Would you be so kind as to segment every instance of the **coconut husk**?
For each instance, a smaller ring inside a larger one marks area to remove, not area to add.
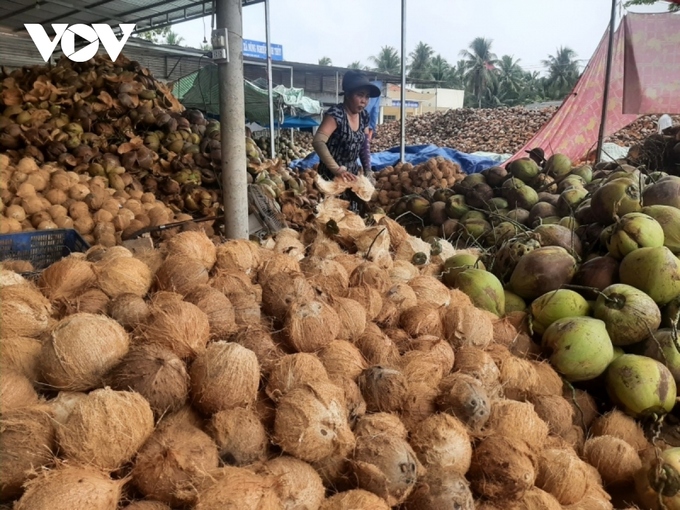
[[[218,290],[208,285],[201,285],[196,287],[185,296],[187,302],[192,303],[198,307],[207,315],[210,328],[211,337],[220,339],[225,338],[237,331],[234,308],[232,304],[226,296]]]
[[[600,436],[609,435],[623,440],[634,448],[637,452],[641,452],[649,447],[649,443],[646,438],[643,430],[639,423],[635,420],[617,409],[614,409],[606,414],[595,419],[590,428],[590,433],[594,436]]]
[[[181,506],[194,502],[196,496],[195,492],[182,490],[186,484],[218,467],[219,459],[217,446],[209,436],[192,423],[194,420],[180,410],[181,416],[173,415],[163,420],[138,453],[131,474],[133,485],[148,498],[164,502],[172,506]]]
[[[444,373],[443,367],[437,356],[427,352],[419,351],[410,351],[401,356],[400,363],[400,369],[409,383],[425,383],[433,386],[437,386],[442,378]]]
[[[297,273],[301,272],[301,265],[297,260],[284,254],[264,251],[262,254],[267,253],[266,257],[263,258],[257,274],[257,281],[261,283],[265,282],[275,275],[283,272],[292,273]]]
[[[349,275],[344,266],[335,260],[312,258],[302,260],[301,265],[302,271],[308,279],[308,282],[316,291],[328,296],[332,295],[342,297],[346,295],[349,284]]]
[[[409,382],[403,408],[401,414],[402,420],[407,429],[411,432],[423,421],[437,412],[436,400],[438,393],[437,387],[429,383],[415,382]]]
[[[420,275],[419,269],[407,260],[395,260],[393,266],[388,273],[393,284],[406,284],[414,278]]]
[[[431,245],[423,240],[409,235],[407,239],[400,243],[396,250],[394,260],[397,261],[413,262],[415,255],[425,256],[423,264],[429,264],[430,261]]]
[[[621,485],[633,482],[635,473],[642,468],[641,460],[635,448],[622,439],[612,436],[604,435],[587,439],[584,446],[583,456],[586,461],[597,469],[606,485]]]
[[[418,304],[418,298],[413,288],[405,283],[396,283],[389,288],[384,295],[386,301],[393,303],[399,311],[402,311],[415,306]]]
[[[262,282],[262,309],[264,313],[281,323],[284,321],[289,308],[294,302],[301,303],[310,303],[316,296],[314,290],[302,273],[280,273],[272,276],[269,280]]]
[[[454,351],[456,354],[454,364],[453,371],[472,376],[480,381],[488,395],[492,399],[502,397],[503,393],[503,388],[500,381],[500,371],[490,355],[486,352],[476,347],[468,347],[464,346]]]
[[[567,434],[571,428],[574,414],[571,404],[561,396],[557,395],[544,395],[542,396],[530,396],[529,401],[534,405],[534,409],[540,418],[548,424],[550,433],[560,436]]]
[[[155,273],[156,289],[174,292],[184,295],[188,293],[195,287],[209,282],[209,274],[203,263],[198,260],[175,255],[167,257]]]
[[[77,391],[85,391],[103,385],[105,374],[118,363],[128,352],[130,340],[122,326],[112,319],[104,316],[85,313],[78,313],[62,319],[51,332],[48,340],[43,343],[40,359],[41,370],[44,380],[53,388]]]
[[[62,425],[66,423],[76,404],[82,399],[87,397],[87,393],[81,392],[60,391],[55,398],[47,401],[46,403],[50,408],[50,414],[55,423]]]
[[[18,273],[33,272],[35,269],[33,265],[30,261],[26,260],[4,260],[0,265],[2,269]]]
[[[378,225],[386,227],[389,234],[390,242],[390,248],[396,252],[401,244],[410,238],[410,236],[404,227],[394,220],[386,216],[385,216],[378,221]]]
[[[215,266],[218,271],[237,271],[245,273],[253,276],[260,262],[259,250],[257,245],[247,240],[229,240],[224,243],[217,246],[216,251],[216,262]]]
[[[262,372],[266,377],[270,372],[274,363],[281,358],[284,354],[280,347],[276,344],[268,330],[261,326],[242,326],[235,335],[231,336],[231,341],[235,342],[252,351],[256,354]]]
[[[114,298],[122,294],[128,293],[144,297],[150,289],[152,282],[152,274],[150,269],[144,262],[132,257],[113,257],[115,258],[105,259],[97,263],[92,266],[97,280],[98,287],[107,294],[110,298]]]
[[[355,343],[364,357],[370,365],[394,366],[398,365],[399,355],[399,350],[392,340],[374,323],[368,323],[365,332]]]
[[[231,342],[218,341],[209,344],[205,352],[199,355],[192,364],[190,370],[192,403],[204,414],[213,414],[220,411],[253,404],[257,397],[260,375],[260,368],[255,353],[243,347],[239,344]]]
[[[547,361],[530,361],[532,364],[538,376],[539,384],[530,390],[531,397],[532,396],[555,395],[562,396],[564,383],[560,376]]]
[[[410,443],[422,464],[426,469],[436,471],[451,469],[462,476],[469,470],[472,454],[472,444],[465,425],[454,417],[448,414],[436,414],[429,417],[415,427],[411,433]]]
[[[407,396],[408,386],[407,381],[401,371],[380,366],[373,366],[363,371],[358,378],[358,384],[367,406],[367,412],[397,412],[402,410]]]
[[[363,258],[365,260],[373,262],[381,268],[389,269],[393,264],[390,252],[390,240],[389,233],[385,227],[377,226],[363,229],[355,234],[351,235],[356,251],[356,255]]]
[[[149,250],[147,251],[142,251],[134,255],[135,258],[142,261],[148,266],[152,274],[154,277],[156,273],[161,266],[166,256],[159,250]]]
[[[182,259],[191,259],[199,261],[207,271],[210,271],[215,264],[217,258],[215,245],[203,231],[198,230],[192,231],[185,231],[175,235],[163,244],[162,249],[169,257],[178,257]]]
[[[50,406],[37,405],[2,413],[0,417],[0,501],[16,498],[22,494],[22,486],[29,478],[33,471],[52,462],[55,442],[55,431],[53,422],[50,415]]]
[[[285,452],[307,462],[318,462],[332,456],[346,456],[354,447],[355,440],[347,420],[347,409],[343,391],[334,385],[322,381],[294,388],[280,399],[277,407],[274,430],[274,443],[279,445]]]
[[[530,335],[522,333],[518,334],[510,348],[512,354],[520,358],[530,360],[537,360],[541,359],[542,351],[541,346],[537,343],[533,341]]]
[[[574,408],[574,424],[583,428],[584,430],[588,428],[599,414],[596,403],[592,396],[585,391],[580,389],[565,387],[563,391],[564,398],[567,399]]]
[[[404,310],[400,314],[399,324],[407,334],[413,337],[428,335],[441,337],[443,334],[443,327],[438,307],[431,304],[419,304],[415,306]]]
[[[560,510],[563,508],[558,501],[550,494],[538,488],[534,487],[527,491],[524,495],[513,508],[519,510]]]
[[[375,192],[375,188],[368,178],[362,175],[358,176],[356,180],[350,181],[337,181],[339,180],[327,181],[317,174],[315,183],[317,187],[323,194],[333,196],[338,196],[349,189],[365,202],[369,202]]]
[[[25,376],[31,381],[38,381],[40,372],[39,369],[39,359],[42,346],[41,342],[35,338],[15,336],[0,339],[0,371],[7,369],[14,371]]]
[[[570,505],[578,502],[585,496],[589,474],[585,463],[572,451],[565,449],[546,449],[538,456],[538,474],[536,480],[536,486],[551,494],[563,505]]]
[[[585,433],[582,427],[576,425],[572,425],[570,429],[559,438],[575,451],[578,455],[582,455],[584,443],[585,443]]]
[[[354,429],[354,433],[356,437],[364,436],[369,437],[374,437],[378,435],[386,435],[407,440],[408,432],[400,419],[396,414],[380,412],[363,415],[357,422]]]
[[[419,304],[430,304],[439,307],[449,306],[451,296],[448,288],[443,283],[432,276],[421,276],[416,277],[409,281],[408,285],[414,290]]]
[[[154,420],[153,413],[148,402],[136,392],[116,391],[107,388],[93,391],[87,397],[77,402],[65,424],[57,429],[57,440],[62,454],[67,460],[82,464],[87,464],[106,471],[116,470],[131,459],[154,430]]]
[[[504,317],[493,321],[493,327],[494,331],[493,336],[493,341],[510,349],[515,342],[519,333],[509,318]]]
[[[379,293],[384,294],[390,286],[389,274],[376,263],[369,261],[364,261],[356,267],[349,277],[349,286],[356,287],[363,285],[367,285],[377,290]]]
[[[485,352],[487,352],[492,358],[495,364],[499,366],[507,359],[513,357],[513,355],[508,348],[500,344],[494,343],[493,342],[485,348]]]
[[[111,300],[108,304],[108,315],[114,319],[120,324],[127,329],[133,329],[145,321],[150,313],[149,305],[139,296],[132,294],[123,294]]]
[[[317,462],[311,462],[310,464],[320,476],[327,491],[334,492],[339,492],[349,490],[357,486],[354,482],[350,466],[350,461],[346,455],[333,454]]]
[[[308,248],[308,255],[311,257],[316,257],[324,259],[329,258],[333,258],[342,253],[342,249],[338,243],[328,238],[317,238]]]
[[[4,287],[14,285],[23,285],[30,283],[25,278],[13,270],[5,269],[3,265],[0,271],[0,287]]]
[[[481,496],[497,501],[520,500],[526,492],[532,488],[536,477],[537,465],[537,458],[525,441],[514,437],[507,437],[499,433],[490,436],[482,440],[474,449],[471,466],[468,475],[473,491]]]
[[[440,470],[428,470],[424,477],[420,478],[414,490],[406,502],[406,507],[411,510],[472,510],[476,508],[468,483],[464,476],[458,473],[454,467],[450,467]]]
[[[265,323],[261,315],[261,309],[260,304],[253,295],[239,294],[229,298],[234,308],[235,320],[237,327],[260,326]]]
[[[133,347],[117,366],[110,371],[106,378],[107,384],[115,390],[136,392],[143,396],[149,403],[156,419],[169,412],[178,411],[187,401],[189,389],[189,377],[184,362],[171,351],[163,346],[152,344],[141,344]]]
[[[207,431],[217,444],[222,462],[227,465],[244,466],[266,459],[268,451],[268,440],[267,433],[257,414],[251,408],[238,408],[221,411],[213,415],[207,427]]]
[[[515,438],[523,440],[526,444],[536,452],[540,452],[546,442],[549,430],[548,426],[539,416],[534,409],[533,405],[529,403],[510,400],[498,400],[493,403],[490,416],[485,428],[488,434],[499,435],[508,438]]]
[[[493,324],[489,317],[483,311],[471,306],[453,306],[442,309],[442,322],[444,330],[444,334],[446,338],[455,350],[465,346],[473,346],[484,348],[492,342],[493,338]]]
[[[330,497],[323,502],[318,510],[351,510],[360,508],[364,508],[374,510],[389,510],[390,506],[384,499],[368,491],[360,489],[354,489],[352,490],[340,492]]]
[[[438,409],[455,417],[468,426],[473,433],[480,432],[490,417],[491,402],[481,381],[470,375],[458,372],[445,377],[439,384],[439,394],[437,398]]]
[[[0,325],[1,323],[0,334],[2,338],[19,336],[26,337],[37,337],[44,333],[49,328],[49,320],[52,313],[52,307],[49,301],[37,289],[30,285],[14,285],[6,287],[0,287]]]
[[[536,370],[529,360],[518,358],[514,356],[510,356],[499,362],[500,378],[504,393],[507,398],[517,400],[524,400],[530,396],[534,388],[541,384]]]
[[[85,254],[87,260],[91,262],[95,262],[110,260],[117,258],[129,258],[134,256],[131,251],[123,246],[117,246],[107,247],[100,245],[95,245],[88,250]]]
[[[379,292],[374,288],[367,285],[359,285],[361,286],[350,287],[347,292],[347,298],[354,300],[361,304],[365,312],[366,318],[369,322],[375,320],[381,313],[383,306],[383,299]]]
[[[140,329],[140,334],[145,341],[158,344],[167,348],[183,359],[192,359],[204,351],[210,337],[210,328],[208,316],[194,304],[182,301],[168,304],[161,308],[153,308],[146,323]]]
[[[589,484],[588,489],[584,497],[578,502],[572,505],[563,506],[563,510],[613,510],[614,508],[611,502],[611,496],[599,485],[593,484]]]
[[[346,253],[342,253],[331,258],[344,267],[349,277],[352,273],[363,261],[361,258],[353,254]]]
[[[414,489],[418,476],[424,472],[413,449],[405,440],[394,436],[380,435],[375,437],[369,437],[363,436],[358,438],[352,459],[351,466],[359,488],[367,490],[381,497],[392,507],[403,503]]]
[[[334,380],[332,382],[342,389],[344,393],[347,409],[348,421],[351,427],[353,427],[358,419],[365,415],[367,410],[367,406],[360,389],[358,385],[355,381],[348,378],[342,378]]]
[[[333,380],[337,380],[345,378],[356,381],[363,370],[367,368],[367,363],[361,352],[356,346],[349,342],[344,340],[333,340],[318,353],[319,358],[325,368],[329,378]]]
[[[322,362],[316,355],[308,353],[296,353],[281,356],[273,365],[269,375],[265,391],[272,401],[277,402],[285,395],[293,389],[302,386],[319,382],[329,382],[328,374]]]
[[[314,352],[323,348],[338,336],[341,326],[341,321],[336,311],[329,305],[323,301],[315,300],[308,303],[293,303],[288,312],[284,326],[286,339],[291,347],[300,352]]]
[[[384,332],[394,343],[397,347],[399,351],[400,355],[402,355],[410,350],[410,345],[413,339],[408,332],[403,329],[397,328],[392,328],[388,329],[385,329]],[[401,364],[401,360],[399,360],[399,365]],[[429,336],[434,336],[432,335],[426,335]]]
[[[302,260],[305,256],[305,245],[296,237],[289,235],[279,235],[282,233],[278,233],[275,238],[275,242],[273,248],[274,251],[284,254],[298,261]]]
[[[126,483],[126,479],[112,480],[109,476],[94,469],[64,464],[52,470],[44,471],[37,477],[26,484],[24,494],[14,505],[15,510],[71,510],[75,508],[86,508],[90,510],[111,510],[117,508],[121,497],[122,486]]]
[[[184,301],[184,296],[176,292],[170,291],[158,291],[150,295],[149,305],[155,308],[162,308],[166,306],[171,304],[180,303]]]
[[[94,285],[96,281],[96,276],[93,269],[93,265],[85,260],[70,256],[58,261],[52,264],[43,271],[38,280],[38,286],[45,296],[51,301],[56,301],[73,299],[85,290]]]
[[[57,303],[58,308],[61,317],[63,317],[81,312],[95,314],[105,314],[107,310],[110,300],[109,296],[101,290],[96,288],[91,288],[78,295],[77,297],[67,300],[62,300]]]
[[[337,297],[331,296],[330,303],[340,320],[340,327],[336,338],[342,340],[354,340],[360,337],[364,332],[366,325],[366,313],[364,307],[358,302],[348,298]]]
[[[282,507],[276,492],[276,478],[259,475],[250,470],[238,467],[226,466],[205,474],[200,481],[188,487],[188,490],[195,491],[197,503],[192,507],[198,510],[219,510],[227,508],[256,508],[264,510],[274,510]]]
[[[325,490],[320,476],[311,465],[296,458],[284,455],[270,460],[258,466],[255,471],[259,474],[276,478],[278,482],[275,488],[282,506],[282,510],[290,510],[308,508],[319,508],[325,497]]]
[[[399,323],[400,312],[396,305],[392,302],[386,300],[382,302],[381,309],[376,317],[374,317],[375,322],[382,328],[397,328]]]
[[[441,367],[443,375],[449,374],[453,368],[455,357],[453,349],[448,342],[439,337],[428,335],[423,335],[411,340],[408,345],[408,349],[411,351],[424,352],[429,354],[435,362],[437,362]]]
[[[125,506],[123,510],[172,510],[169,506],[163,503],[149,500],[150,501],[132,501],[129,505]]]

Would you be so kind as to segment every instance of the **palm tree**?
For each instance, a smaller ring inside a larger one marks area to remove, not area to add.
[[[383,46],[378,54],[379,55],[369,57],[369,60],[376,66],[375,71],[396,75],[400,75],[401,61],[398,52],[394,47],[388,46]]]
[[[169,30],[167,34],[165,36],[165,44],[169,45],[173,45],[180,46],[184,39],[175,32],[171,30]]]
[[[323,66],[330,66],[332,65],[332,61],[330,57],[324,56],[318,60],[318,65]]]
[[[161,43],[165,38],[170,31],[172,27],[165,27],[163,28],[153,29],[142,32],[141,37],[156,44]]]
[[[200,49],[204,51],[209,51],[213,49],[212,44],[210,43],[203,43],[202,45],[201,43]]]
[[[658,0],[628,0],[624,5],[625,9],[633,5],[650,5],[655,4]],[[680,4],[676,3],[669,2],[668,9],[671,12],[680,12]]]
[[[364,69],[360,61],[355,61],[353,62],[346,67],[349,69],[360,70]]]
[[[432,75],[430,67],[432,58],[434,51],[432,47],[421,41],[411,53],[410,56],[411,61],[408,67],[409,67],[408,77],[414,79],[427,80],[432,79]]]
[[[451,88],[458,89],[460,90],[465,88],[465,82],[466,62],[463,60],[459,60],[455,65],[451,66],[447,75],[446,80],[446,85]]]
[[[512,56],[505,55],[498,61],[498,89],[501,95],[504,95],[508,98],[518,98],[520,92],[524,85],[524,72],[519,65],[519,59],[514,60]],[[510,99],[510,103],[515,102]]]
[[[451,68],[447,61],[439,54],[431,59],[430,68],[430,73],[433,80],[440,82],[445,82],[451,70]]]
[[[473,94],[478,99],[478,107],[482,108],[482,99],[491,83],[495,80],[495,65],[498,61],[496,55],[491,50],[492,40],[481,37],[477,37],[469,44],[469,50],[462,50],[459,55],[466,58],[466,68],[465,79]]]
[[[568,47],[559,47],[555,55],[549,55],[547,60],[543,60],[542,63],[548,70],[548,75],[546,83],[548,90],[554,99],[561,99],[569,93],[579,78],[579,70],[578,61],[575,59],[576,55],[575,51]]]

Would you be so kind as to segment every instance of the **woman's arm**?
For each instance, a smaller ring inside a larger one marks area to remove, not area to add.
[[[363,170],[363,174],[367,176],[371,173],[371,167],[370,146],[371,132],[370,128],[366,128],[365,133],[366,135],[360,151],[360,159]]]
[[[348,172],[345,167],[340,166],[335,160],[328,149],[327,143],[329,138],[337,128],[337,123],[335,119],[329,115],[325,115],[313,139],[312,145],[320,160],[330,171],[334,175],[348,181],[355,180],[355,176]]]

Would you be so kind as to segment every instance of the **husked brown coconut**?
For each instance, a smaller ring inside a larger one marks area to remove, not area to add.
[[[267,461],[256,471],[260,474],[276,478],[278,482],[275,488],[282,506],[282,510],[294,510],[319,509],[325,498],[325,490],[321,478],[314,468],[307,463],[290,456],[285,455]]]
[[[313,288],[307,281],[304,275],[300,273],[287,273],[283,272],[274,275],[270,278],[262,283],[262,309],[264,313],[282,323],[285,319],[288,310],[293,303],[308,303],[315,299],[316,295]]]
[[[388,329],[384,329],[384,333],[394,342],[398,349],[401,356],[411,349],[409,349],[411,343],[413,339],[409,333],[403,329],[397,328],[392,328]],[[427,335],[430,336],[435,336],[433,335]]]
[[[53,454],[55,439],[55,431],[50,412],[50,407],[43,405],[37,405],[2,413],[0,417],[0,501],[16,498],[22,493],[22,486],[29,478],[31,472],[49,464],[53,461]]]
[[[107,382],[113,389],[121,391],[134,391],[143,396],[149,403],[154,414],[157,419],[169,412],[174,412],[178,410],[186,403],[189,390],[189,377],[184,362],[170,350],[162,346],[154,344],[140,344],[133,347],[117,366],[110,371],[106,378]]]
[[[372,412],[398,412],[403,408],[408,389],[408,383],[401,371],[395,369],[378,366],[373,366],[362,371],[358,378],[358,384],[367,406],[367,411]]]
[[[210,285],[229,298],[232,299],[237,296],[246,295],[255,298],[259,295],[255,286],[251,283],[250,279],[245,273],[234,271],[223,271],[216,274],[210,281]]]
[[[563,506],[563,509],[568,510],[613,510],[614,508],[611,502],[611,497],[599,483],[589,483],[588,488],[583,498],[575,504]]]
[[[451,306],[442,310],[442,320],[444,335],[455,350],[461,347],[468,346],[472,346],[484,348],[490,344],[493,340],[493,324],[488,315],[481,310],[471,306]]]
[[[425,383],[434,386],[438,385],[443,376],[444,371],[436,356],[430,353],[421,351],[408,351],[401,357],[400,364],[400,369],[409,383],[409,384],[418,383]]]
[[[406,333],[414,338],[422,335],[443,336],[443,329],[439,309],[434,305],[427,303],[425,304],[420,304],[402,311],[400,316],[399,323]]]
[[[65,424],[57,429],[57,439],[61,452],[65,459],[83,465],[91,465],[106,471],[116,470],[131,459],[154,430],[153,414],[147,401],[136,392],[116,391],[107,388],[93,391],[85,398],[78,401],[74,407]]]
[[[505,317],[493,321],[493,341],[510,348],[516,340],[519,333],[509,318]]]
[[[390,268],[388,272],[392,283],[397,284],[407,283],[412,279],[420,275],[419,269],[409,261],[405,260],[395,260],[392,268]]]
[[[353,270],[349,277],[349,286],[356,287],[363,285],[367,285],[377,290],[380,294],[384,294],[390,285],[389,274],[376,263],[369,261],[364,261]]]
[[[341,327],[341,321],[336,311],[329,305],[323,301],[315,300],[308,303],[293,303],[288,312],[284,326],[288,343],[296,350],[302,352],[314,352],[328,345],[332,340],[336,339]]]
[[[87,393],[81,392],[60,391],[55,398],[47,401],[46,404],[50,409],[50,414],[55,423],[61,425],[65,424],[77,403],[81,400],[87,397]]]
[[[257,414],[250,408],[239,407],[232,409],[221,411],[213,415],[208,426],[207,430],[217,444],[221,460],[227,465],[245,466],[266,459],[268,450],[268,439],[266,431]]]
[[[501,501],[507,506],[507,502],[521,499],[527,491],[531,489],[534,484],[536,477],[537,459],[529,446],[521,439],[514,437],[507,437],[499,433],[490,436],[482,440],[474,449],[471,466],[467,476],[475,493],[488,499]]]
[[[176,292],[183,295],[186,294],[198,285],[207,284],[209,280],[209,273],[202,262],[196,259],[177,256],[168,256],[163,262],[155,273],[156,284],[157,290],[162,290]]]
[[[453,349],[450,344],[440,337],[429,335],[422,335],[409,342],[408,347],[411,352],[426,352],[441,366],[443,375],[450,373],[453,368],[455,357]]]
[[[574,424],[579,426],[585,429],[589,427],[599,414],[595,400],[590,394],[583,390],[565,387],[563,394],[564,398],[568,400],[574,409]]]
[[[441,379],[439,386],[439,394],[437,398],[437,405],[440,410],[457,418],[468,426],[471,431],[480,431],[488,421],[491,409],[491,401],[481,381],[470,375],[458,372]]]
[[[229,298],[234,308],[235,319],[237,327],[252,326],[257,326],[261,324],[262,320],[260,303],[252,295],[244,294],[237,294]]]
[[[253,404],[256,400],[260,376],[260,368],[255,353],[234,342],[217,341],[209,344],[205,352],[198,356],[191,366],[190,370],[192,402],[198,409],[206,414],[213,414],[220,411]]]
[[[548,436],[548,426],[537,414],[532,404],[510,400],[500,400],[493,403],[491,414],[486,426],[489,433],[524,440],[526,444],[537,452],[543,448]]]
[[[29,337],[38,337],[48,329],[52,311],[52,307],[48,299],[43,296],[36,288],[30,285],[13,285],[5,287],[0,287],[0,331],[1,338],[18,336]]]
[[[82,292],[95,284],[96,278],[92,264],[88,261],[71,256],[69,256],[58,261],[52,264],[41,273],[38,282],[39,288],[48,299],[54,302],[66,299],[72,299],[76,297]]]
[[[572,425],[570,429],[560,437],[563,441],[567,443],[577,454],[581,455],[585,441],[585,434],[584,429],[580,426],[576,425]]]
[[[164,254],[159,250],[153,250],[147,251],[140,252],[134,255],[135,258],[145,263],[149,268],[154,276],[162,264],[165,258]]]
[[[605,484],[612,485],[619,485],[633,482],[635,473],[642,468],[641,460],[635,448],[622,439],[612,436],[605,435],[587,439],[584,446],[583,456],[586,461],[598,470]]]
[[[429,417],[435,414],[437,410],[436,400],[438,393],[438,387],[429,383],[417,382],[409,382],[401,416],[403,422],[407,429],[411,432],[422,422]]]
[[[311,258],[302,260],[300,266],[310,285],[319,292],[325,295],[342,296],[346,295],[349,284],[349,275],[344,266],[335,260],[330,259]]]
[[[242,326],[235,335],[231,336],[231,341],[235,342],[252,351],[256,354],[262,371],[265,375],[269,374],[274,363],[284,354],[280,347],[275,343],[270,332],[262,326],[252,325],[254,326]]]
[[[186,301],[194,304],[202,310],[208,317],[212,338],[224,338],[237,330],[233,305],[225,295],[216,289],[207,284],[197,286],[184,297]]]
[[[429,304],[438,307],[449,306],[451,296],[448,288],[439,280],[432,276],[417,276],[409,281],[408,285],[414,290],[419,304]]]
[[[138,453],[131,473],[132,483],[145,497],[167,503],[171,506],[181,506],[194,502],[195,494],[182,489],[195,478],[202,476],[218,467],[219,459],[217,446],[207,434],[184,418],[175,419],[171,416],[163,420]]]
[[[110,298],[114,298],[122,294],[133,294],[142,297],[146,295],[150,288],[152,283],[152,276],[150,268],[143,262],[133,257],[119,257],[115,258],[103,260],[93,265],[98,287],[107,294]]]
[[[356,437],[362,436],[373,437],[380,435],[386,435],[394,437],[398,437],[405,440],[408,436],[408,432],[397,414],[378,412],[364,415],[357,422],[354,429],[354,433]]]
[[[573,420],[573,409],[570,403],[561,396],[555,395],[545,395],[541,396],[533,396],[528,399],[534,405],[534,409],[540,418],[548,425],[550,433],[561,436],[568,433],[571,428]]]
[[[150,307],[157,308],[162,308],[168,305],[177,303],[185,301],[183,295],[173,291],[155,291],[150,297],[149,303]]]
[[[564,383],[560,376],[547,361],[540,362],[538,361],[530,361],[532,364],[538,376],[539,384],[531,389],[531,394],[535,396],[548,395],[553,395],[562,396]]]
[[[164,503],[156,501],[150,501],[152,500],[145,501],[139,500],[141,501],[132,501],[129,505],[125,506],[123,510],[171,510],[169,506]]]
[[[222,244],[216,246],[216,261],[215,266],[218,270],[239,271],[250,275],[256,270],[260,261],[258,246],[248,240],[237,240],[229,240]]]
[[[198,260],[204,267],[209,272],[215,264],[217,257],[217,251],[215,245],[205,233],[202,229],[195,231],[185,231],[175,235],[164,243],[163,248],[169,257],[179,257],[185,259],[191,259]]]
[[[428,470],[426,474],[419,480],[414,490],[409,497],[405,505],[410,510],[475,510],[475,506],[472,493],[464,476],[457,472],[455,468],[450,467],[442,469]]]
[[[416,453],[420,461],[426,469],[436,471],[451,468],[463,476],[469,469],[472,455],[472,444],[465,425],[457,419],[447,414],[436,414],[427,418],[413,429],[410,440],[410,444]]]
[[[359,488],[369,491],[386,500],[389,506],[395,506],[404,502],[408,497],[414,488],[418,477],[423,471],[415,453],[407,441],[397,437],[382,435],[375,437],[360,436],[357,440],[351,462],[351,466]]]
[[[64,318],[52,330],[49,338],[43,344],[40,359],[41,370],[45,381],[54,388],[76,391],[84,391],[103,385],[105,374],[127,354],[129,347],[129,337],[121,325],[106,316],[84,313],[78,313]]]
[[[296,259],[285,254],[275,252],[268,250],[260,250],[261,260],[260,266],[257,273],[257,281],[262,283],[268,280],[273,276],[282,272],[297,272],[297,273],[301,272],[301,265]]]
[[[361,304],[351,299],[339,297],[331,297],[330,303],[340,320],[340,327],[337,338],[341,340],[354,340],[362,335],[366,326],[366,314],[365,310]]]
[[[538,474],[536,480],[536,486],[551,494],[563,505],[570,505],[578,502],[585,496],[589,474],[586,464],[573,451],[565,449],[545,449],[538,456]]]
[[[393,328],[397,327],[399,322],[400,312],[396,305],[392,302],[384,299],[380,310],[376,317],[373,319],[380,327],[387,328]]]
[[[390,240],[390,246],[392,250],[396,250],[402,242],[407,241],[410,237],[406,229],[396,221],[384,215],[377,224],[386,227]]]
[[[347,378],[339,378],[332,382],[342,389],[344,393],[348,415],[348,420],[351,426],[355,424],[357,419],[366,414],[367,406],[360,389],[358,385],[354,380]]]
[[[399,350],[393,341],[386,335],[382,331],[378,326],[372,323],[368,323],[363,334],[355,343],[369,364],[374,365],[379,365],[394,366],[398,364],[399,356]]]
[[[0,339],[0,374],[6,369],[15,371],[25,376],[31,381],[37,381],[39,377],[39,359],[42,346],[41,342],[37,339],[28,337],[13,336]]]
[[[270,372],[265,390],[267,394],[274,402],[278,402],[281,398],[293,389],[302,386],[319,382],[329,382],[328,374],[322,362],[316,355],[308,353],[296,353],[283,356],[275,362]]]
[[[147,342],[161,345],[169,349],[182,359],[191,359],[200,353],[204,352],[210,337],[210,328],[208,316],[194,304],[182,301],[182,302],[171,303],[161,308],[152,308],[151,312],[146,323],[141,329],[141,335]]]
[[[534,388],[541,384],[534,366],[528,361],[511,355],[498,364],[500,371],[500,378],[504,393],[507,398],[517,400],[523,400],[527,398],[531,395]]]
[[[122,488],[126,480],[113,480],[106,474],[94,469],[73,465],[64,464],[55,469],[44,472],[26,484],[24,495],[14,505],[14,510],[72,510],[76,508],[92,510],[115,510],[118,506],[121,496]]]
[[[520,510],[560,510],[563,508],[557,500],[550,494],[538,488],[534,487],[527,491],[521,499],[513,508]]]
[[[133,294],[122,294],[108,302],[108,315],[114,319],[125,328],[132,329],[136,327],[146,320],[150,312],[149,306],[140,296]]]
[[[324,366],[329,377],[333,380],[347,378],[356,381],[363,370],[367,368],[367,363],[360,350],[353,344],[345,340],[333,340],[317,354]]]
[[[455,350],[455,358],[453,371],[472,376],[481,382],[489,397],[493,399],[503,395],[503,389],[500,380],[501,375],[500,371],[490,355],[486,352],[476,347],[469,346],[465,346]]]
[[[249,508],[265,510],[277,510],[282,507],[275,489],[276,481],[273,477],[262,476],[243,468],[227,466],[206,474],[198,484],[198,490],[196,496],[195,510],[220,510],[232,508]]]
[[[345,456],[354,448],[355,440],[347,420],[347,411],[343,390],[332,384],[323,382],[318,382],[294,388],[280,399],[277,406],[274,429],[274,442],[280,446],[283,451],[307,462],[317,462],[335,455]]]
[[[590,433],[594,436],[602,436],[607,435],[616,437],[623,440],[632,446],[636,451],[640,452],[649,447],[649,443],[646,438],[643,430],[638,422],[618,409],[614,409],[604,415],[595,419],[590,428]]]
[[[373,321],[380,315],[383,308],[383,299],[378,290],[368,285],[358,285],[360,286],[350,287],[347,292],[347,297],[358,302],[362,306],[365,311],[367,321]]]
[[[354,489],[347,491],[339,492],[324,501],[319,508],[319,510],[351,510],[360,509],[383,510],[389,510],[390,506],[385,500],[368,491],[360,489]]]
[[[349,278],[352,273],[362,262],[362,258],[354,254],[345,253],[341,253],[332,257],[333,260],[343,266]]]

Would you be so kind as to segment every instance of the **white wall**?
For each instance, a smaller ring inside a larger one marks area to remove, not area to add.
[[[464,103],[464,91],[462,90],[439,88],[430,88],[428,89],[422,89],[423,94],[424,93],[436,94],[433,98],[424,102],[422,106],[439,110],[446,109],[453,109],[462,108]]]

